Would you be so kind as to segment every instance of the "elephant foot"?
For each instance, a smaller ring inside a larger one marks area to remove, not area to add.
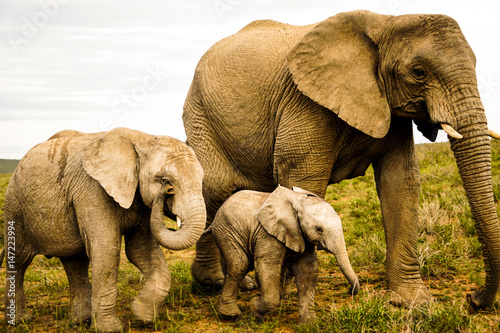
[[[158,311],[161,306],[164,302],[159,302],[156,304],[150,302],[146,302],[142,301],[135,297],[131,305],[131,309],[135,320],[140,321],[146,324],[152,323],[155,319],[157,317]]]
[[[257,287],[252,279],[247,274],[239,283],[239,288],[243,291],[251,291],[256,289]]]
[[[271,313],[275,306],[271,305],[267,302],[260,296],[258,296],[251,299],[250,305],[252,313],[255,317],[259,318],[259,319]]]
[[[432,298],[429,291],[426,286],[422,283],[417,284],[392,286],[391,287],[387,294],[389,296],[389,300],[390,304],[400,307],[405,307],[409,308],[417,306],[426,305],[430,303]]]
[[[475,309],[482,309],[486,307],[491,304],[494,300],[495,294],[488,293],[484,290],[477,290],[472,293],[466,295],[466,298],[469,304]],[[493,297],[490,296],[493,295]]]
[[[80,312],[76,313],[73,311],[72,310],[71,317],[71,322],[74,324],[78,325],[84,323],[90,323],[91,321],[91,315],[90,310],[85,312]]]
[[[114,315],[98,318],[100,317],[94,318],[96,319],[92,322],[92,326],[91,329],[100,333],[111,332],[122,332],[123,330],[123,326],[121,322],[115,314],[112,314]]]
[[[10,314],[8,310],[6,312],[5,310],[4,318],[6,322],[8,322],[12,323],[12,321],[16,324],[20,324],[24,322],[30,321],[32,319],[32,315],[31,314],[26,312],[18,313],[13,312],[15,313]]]
[[[219,316],[223,319],[234,319],[240,316],[241,316],[242,313],[238,306],[236,301],[225,302],[225,301],[221,299],[219,306],[217,310]]]
[[[91,306],[89,301],[88,304],[85,304],[72,306],[70,315],[71,321],[74,324],[90,323],[91,319]]]
[[[302,314],[299,316],[299,325],[303,325],[308,324],[316,320],[316,316],[314,312],[312,311]]]
[[[224,275],[220,263],[217,263],[216,267],[211,267],[207,265],[204,265],[195,260],[191,266],[191,272],[194,280],[204,286],[210,287],[214,287],[218,289],[223,287],[224,283]]]

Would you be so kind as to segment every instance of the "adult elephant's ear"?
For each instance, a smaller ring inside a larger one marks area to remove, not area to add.
[[[355,128],[375,138],[383,138],[389,130],[391,117],[390,110],[383,87],[379,86],[377,63],[377,47],[373,37],[378,33],[380,26],[391,17],[364,11],[355,11],[339,14],[329,18],[312,28],[287,55],[288,65],[294,81],[297,85],[299,90],[314,101],[336,113],[342,119]]]
[[[257,218],[265,230],[271,235],[275,237],[287,247],[296,252],[302,253],[305,248],[305,244],[300,226],[298,221],[297,212],[293,204],[295,198],[291,198],[291,196],[296,196],[292,190],[279,186],[276,190],[271,193],[257,213]]]
[[[131,130],[119,128],[107,132],[94,139],[84,148],[82,159],[84,170],[93,178],[98,181],[108,194],[123,208],[128,209],[132,204],[138,184],[138,156],[133,144],[130,139]]]

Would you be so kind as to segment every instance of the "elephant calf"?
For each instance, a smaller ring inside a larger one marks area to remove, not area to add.
[[[70,130],[59,132],[47,141],[32,148],[19,163],[8,185],[5,200],[5,252],[7,260],[7,284],[14,292],[5,292],[5,318],[9,323],[14,324],[27,318],[23,285],[25,271],[36,254],[59,257],[67,274],[71,296],[71,319],[75,322],[92,320],[93,328],[100,332],[122,331],[123,327],[115,312],[118,268],[122,234],[125,240],[127,258],[145,275],[146,282],[142,290],[133,302],[131,307],[136,319],[146,322],[153,321],[170,288],[170,274],[163,254],[158,244],[170,249],[179,250],[192,246],[203,233],[206,219],[206,210],[202,194],[203,170],[190,147],[178,140],[164,136],[155,136],[124,128],[118,128],[104,133],[86,134]],[[163,225],[164,212],[181,226],[178,231],[172,232]],[[92,265],[92,288],[88,276],[89,261]]]
[[[224,259],[226,275],[218,312],[223,317],[238,317],[241,313],[237,303],[238,284],[251,269],[255,268],[256,278],[261,288],[262,296],[253,298],[251,302],[252,313],[259,317],[271,312],[279,303],[282,292],[281,278],[285,269],[292,271],[295,276],[298,293],[300,323],[307,322],[314,318],[314,296],[318,270],[315,246],[335,255],[340,268],[351,285],[350,293],[357,294],[359,290],[359,282],[350,264],[347,253],[340,219],[330,204],[316,195],[296,187],[292,190],[279,186],[272,194],[254,191],[240,191],[233,195],[221,206],[211,226],[207,231],[212,233]]]

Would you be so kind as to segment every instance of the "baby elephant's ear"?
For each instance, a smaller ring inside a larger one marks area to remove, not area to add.
[[[98,181],[108,194],[123,208],[128,209],[132,204],[138,184],[138,157],[133,144],[130,139],[129,130],[122,128],[118,128],[104,133],[93,140],[84,148],[82,159],[84,170],[93,178]]]
[[[287,188],[279,186],[275,191],[271,193],[257,213],[257,218],[267,232],[275,237],[284,244],[288,248],[296,252],[303,252],[305,248],[304,240],[297,216],[297,212],[293,204],[299,194]]]
[[[293,191],[299,193],[305,194],[311,196],[317,197],[319,196],[314,193],[309,191],[308,191],[298,187],[294,186],[293,188],[292,186]]]

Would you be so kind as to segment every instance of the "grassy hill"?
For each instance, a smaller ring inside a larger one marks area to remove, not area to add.
[[[259,323],[250,316],[249,302],[258,292],[240,292],[239,305],[245,315],[236,322],[220,321],[215,312],[221,292],[203,288],[192,281],[189,269],[194,253],[194,248],[175,252],[163,249],[172,273],[172,288],[156,323],[146,328],[131,320],[130,303],[144,283],[141,273],[128,262],[122,250],[119,278],[117,311],[126,331],[137,332],[298,332],[499,332],[498,302],[485,310],[475,311],[469,307],[464,296],[485,283],[481,249],[455,162],[448,143],[417,145],[422,180],[420,200],[418,247],[422,276],[433,297],[431,305],[405,309],[394,307],[388,303],[385,291],[385,242],[379,203],[374,184],[373,170],[369,170],[365,176],[329,186],[326,197],[342,218],[350,260],[361,282],[361,293],[352,299],[348,294],[348,285],[335,263],[334,257],[323,252],[318,252],[320,272],[316,295],[316,312],[318,320],[307,326],[297,326],[297,297],[295,289],[287,300],[283,300],[275,314]],[[26,275],[27,305],[34,319],[18,328],[25,332],[93,332],[87,327],[72,327],[69,321],[69,290],[66,277],[59,259],[37,256]],[[500,214],[500,142],[493,142],[493,180],[496,205]],[[4,175],[0,180],[0,208],[3,208],[3,198],[10,175]],[[5,332],[9,325],[1,321],[0,331]],[[5,268],[0,270],[0,281],[5,279]],[[3,282],[0,282],[0,293],[4,292]]]
[[[7,174],[12,173],[15,169],[19,161],[20,160],[10,159],[0,159],[0,174]]]

